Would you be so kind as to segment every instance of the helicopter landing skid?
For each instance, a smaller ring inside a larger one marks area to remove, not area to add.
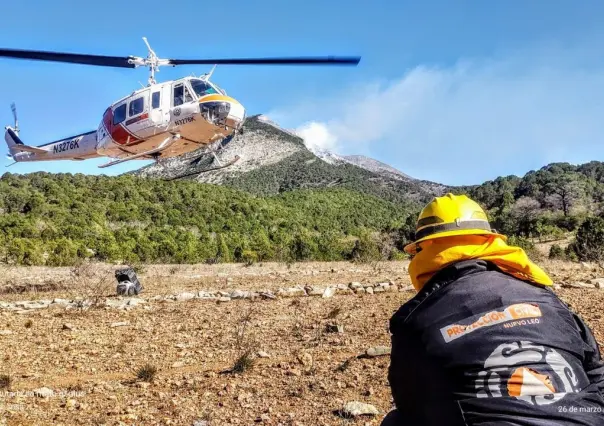
[[[219,165],[219,166],[206,169],[205,170],[197,171],[180,175],[171,178],[163,179],[169,181],[197,175],[198,176],[205,173],[222,169],[229,167],[235,164],[241,157],[237,155],[237,156],[225,164],[220,163],[216,157],[215,158]]]

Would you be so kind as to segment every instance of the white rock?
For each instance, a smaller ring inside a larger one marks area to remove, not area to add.
[[[14,333],[10,330],[0,330],[0,335],[11,335]]]
[[[115,328],[115,327],[128,326],[130,323],[127,321],[123,321],[125,322],[115,322],[110,325],[110,327]]]
[[[376,357],[385,355],[389,355],[391,352],[391,348],[387,346],[377,346],[367,349],[366,354],[369,357]]]
[[[377,286],[373,288],[373,292],[376,293],[378,293],[385,292],[385,291],[384,287],[378,286]]]
[[[234,290],[230,295],[231,299],[248,299],[252,298],[252,293],[251,293],[247,291],[238,290]]]
[[[216,299],[218,303],[230,302],[231,300],[231,298],[229,297],[220,297]]]
[[[364,294],[366,292],[365,288],[361,287],[359,288],[357,288],[354,290],[356,294]]]
[[[356,401],[352,401],[345,404],[342,411],[345,416],[354,417],[362,415],[377,415],[380,413],[374,405],[368,404]]]
[[[600,289],[604,289],[604,278],[597,278],[590,280],[590,284],[593,284],[596,288]]]
[[[258,351],[257,354],[258,357],[263,358],[270,358],[270,356],[267,352],[263,351]]]
[[[305,286],[305,290],[309,297],[310,296],[322,296],[325,291],[325,288],[314,286]]]
[[[351,282],[349,285],[350,288],[354,290],[358,288],[363,288],[362,284],[359,282]]]
[[[193,293],[188,292],[184,292],[176,295],[176,300],[179,301],[185,301],[189,300],[194,299],[196,295]]]
[[[337,289],[334,287],[327,287],[324,291],[322,295],[323,298],[328,298],[333,297],[333,296],[336,292]]]
[[[367,294],[374,294],[374,288],[372,287],[366,287],[365,290]]]
[[[172,364],[172,368],[179,368],[184,366],[186,364],[182,361],[177,361]]]

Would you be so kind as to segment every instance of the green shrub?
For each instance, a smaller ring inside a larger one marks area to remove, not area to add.
[[[249,250],[244,250],[242,253],[242,259],[244,263],[248,266],[250,266],[254,264],[258,261],[258,256],[256,252]]]
[[[555,244],[551,246],[549,253],[549,258],[552,259],[563,259],[566,257],[565,254],[564,249],[563,249],[557,244]]]
[[[524,237],[510,236],[507,241],[508,245],[522,248],[530,258],[537,258],[541,256],[536,247],[534,243],[530,240]]]
[[[584,221],[579,228],[574,242],[572,245],[572,249],[576,254],[579,260],[584,261],[600,261],[604,260],[604,219],[599,217],[591,217]]]

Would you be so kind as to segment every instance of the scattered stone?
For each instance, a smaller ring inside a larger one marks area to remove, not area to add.
[[[220,303],[230,302],[231,300],[231,298],[229,297],[220,297],[215,300]]]
[[[366,291],[366,289],[362,287],[358,288],[357,288],[353,291],[357,294],[364,294]]]
[[[300,352],[297,357],[300,363],[304,366],[306,371],[307,371],[311,369],[313,365],[313,359],[312,355],[307,352]]]
[[[333,287],[327,287],[324,291],[322,295],[323,298],[328,298],[333,297],[333,296],[336,292],[337,289]]]
[[[0,335],[10,335],[14,333],[10,330],[0,330]]]
[[[349,284],[349,288],[353,290],[360,288],[363,288],[362,284],[359,282],[352,282]]]
[[[258,295],[264,299],[269,299],[273,300],[277,298],[276,297],[272,292],[267,291],[259,293],[260,294]]]
[[[127,321],[123,321],[125,322],[114,322],[109,326],[113,328],[123,326],[128,326],[130,323]]]
[[[368,294],[373,294],[373,287],[365,287],[365,292]]]
[[[288,288],[284,288],[286,289],[281,288],[277,290],[276,295],[282,297],[292,297],[303,296],[307,296],[306,291],[301,287],[292,287]]]
[[[73,331],[75,329],[73,325],[69,323],[64,323],[62,327],[63,330]]]
[[[204,420],[195,420],[192,425],[193,426],[209,426],[209,425],[208,421]]]
[[[68,399],[66,402],[65,407],[69,409],[70,408],[75,408],[79,405],[77,401],[74,399]]]
[[[389,355],[391,352],[391,348],[386,346],[376,346],[374,347],[370,347],[366,352],[366,356],[371,357],[376,357],[385,355]]]
[[[600,289],[604,289],[604,278],[597,278],[590,280],[590,284],[593,284],[596,288]]]
[[[270,358],[270,356],[267,352],[263,351],[258,351],[257,354],[258,357],[263,358]]]
[[[377,286],[373,288],[373,293],[378,293],[385,292],[385,288],[380,286]]]
[[[582,282],[576,282],[574,283],[564,283],[563,282],[562,287],[567,288],[576,288],[583,289],[581,288],[590,289],[594,289],[597,287],[593,284],[590,284]]]
[[[186,301],[194,299],[196,295],[194,293],[186,292],[182,292],[184,293],[177,294],[176,297],[176,301]]]
[[[230,295],[231,299],[242,299],[249,298],[249,292],[240,290],[234,290]]]
[[[308,296],[321,296],[324,294],[325,290],[325,288],[318,287],[314,286],[304,286],[305,290]]]
[[[374,405],[368,404],[356,401],[352,401],[347,403],[346,403],[341,411],[344,417],[355,417],[363,415],[377,415],[380,413]]]
[[[186,364],[182,361],[177,361],[172,364],[172,368],[179,368],[184,366]]]
[[[326,332],[331,333],[343,333],[344,331],[344,326],[340,324],[327,324],[326,327]]]

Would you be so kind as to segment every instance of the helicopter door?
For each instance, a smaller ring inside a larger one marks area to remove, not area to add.
[[[191,116],[199,111],[199,108],[197,98],[192,95],[192,91],[185,82],[182,81],[173,83],[172,90],[172,97],[171,120],[175,128],[192,120]]]
[[[170,85],[165,85],[163,86],[154,86],[151,90],[151,103],[149,116],[155,127],[155,134],[165,132],[169,124],[169,114],[171,93],[170,89]]]

